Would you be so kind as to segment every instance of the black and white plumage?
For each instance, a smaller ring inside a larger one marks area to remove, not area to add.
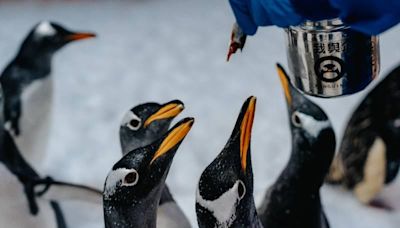
[[[8,65],[2,73],[0,77],[0,82],[3,88],[5,101],[4,110],[4,116],[7,129],[11,132],[18,147],[24,154],[25,159],[36,168],[40,170],[40,164],[46,150],[49,126],[51,118],[51,112],[53,92],[53,84],[51,75],[51,69],[52,57],[60,48],[73,41],[94,37],[93,33],[72,32],[53,22],[43,21],[34,26],[23,42],[16,56]]]
[[[67,226],[63,213],[59,205],[56,201],[61,200],[82,200],[88,202],[101,203],[101,192],[85,186],[56,181],[48,177],[44,178],[40,177],[34,169],[27,163],[18,149],[11,134],[3,126],[3,113],[0,109],[0,180],[1,178],[0,192],[0,227],[18,227],[66,228]],[[1,90],[0,88],[0,107],[3,107]]]
[[[134,107],[126,113],[121,123],[119,133],[122,150],[124,155],[133,150],[150,144],[163,136],[168,130],[172,121],[184,108],[184,104],[178,100],[174,100],[164,104],[152,103],[146,103],[138,105]],[[168,186],[166,185],[161,196],[160,203],[157,214],[157,227],[168,228],[173,228],[178,227],[183,228],[187,228],[191,227],[189,221],[174,199],[168,188]]]
[[[192,127],[194,120],[193,118],[185,118],[169,130],[163,137],[147,146],[139,148],[128,153],[119,161],[113,167],[106,179],[103,194],[104,218],[106,228],[126,228],[130,227],[151,228],[156,227],[157,221],[157,211],[162,192],[165,186],[165,181],[167,176],[175,154],[180,145]]]
[[[253,175],[251,161],[250,148],[251,132],[254,118],[256,99],[255,97],[249,97],[243,105],[232,133],[226,145],[222,151],[208,167],[202,173],[199,181],[196,196],[196,211],[198,224],[200,228],[206,228],[249,227],[257,228],[262,226],[257,216],[256,208],[253,196]]]
[[[292,150],[290,158],[286,166],[273,185],[269,188],[258,212],[261,221],[264,227],[271,228],[291,228],[296,227],[319,228],[328,228],[329,224],[324,212],[320,197],[320,188],[329,169],[332,160],[334,156],[335,144],[335,136],[329,120],[327,116],[322,109],[308,99],[291,85],[288,77],[282,67],[278,65],[278,71],[284,90],[287,103],[292,139]]]
[[[385,186],[393,181],[398,174],[400,161],[400,65],[393,70],[373,89],[368,93],[355,110],[348,121],[338,153],[332,166],[328,181],[332,182],[341,183],[347,188],[352,190],[356,196],[362,203],[374,205],[376,203],[382,203],[375,200],[378,194]]]

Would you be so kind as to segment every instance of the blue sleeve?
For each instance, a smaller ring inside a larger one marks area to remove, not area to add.
[[[258,26],[276,25],[282,27],[287,27],[291,25],[296,25],[306,20],[319,20],[331,18],[340,17],[343,21],[354,29],[369,34],[378,34],[392,27],[400,22],[400,0],[229,0],[238,23],[246,34],[253,35],[256,31]]]
[[[345,23],[351,25],[353,29],[369,34],[375,35],[383,32],[392,27],[400,22],[400,0],[330,0],[333,7],[340,9],[339,16]]]

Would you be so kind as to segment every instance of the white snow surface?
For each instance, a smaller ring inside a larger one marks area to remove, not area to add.
[[[195,205],[195,196],[197,181],[202,171],[223,148],[230,134],[242,104],[249,95],[256,95],[258,99],[252,142],[252,155],[255,179],[255,195],[258,203],[267,188],[279,174],[287,161],[290,151],[290,138],[285,101],[274,64],[280,62],[286,65],[284,31],[273,27],[259,29],[257,35],[248,39],[243,53],[235,55],[229,63],[225,61],[230,32],[234,18],[227,0],[134,0],[130,1],[1,1],[0,6],[1,66],[5,66],[15,54],[22,40],[33,25],[43,20],[56,21],[72,29],[95,31],[99,38],[71,44],[55,56],[53,74],[55,81],[54,119],[45,172],[61,180],[78,182],[103,189],[106,176],[112,166],[121,156],[118,137],[118,130],[122,117],[132,106],[149,101],[166,102],[173,99],[181,99],[185,104],[186,110],[178,117],[192,116],[196,118],[195,125],[181,146],[175,158],[167,181],[178,202],[196,228]],[[332,228],[393,228],[400,226],[400,211],[390,213],[361,206],[352,195],[337,187],[324,186],[321,195]],[[313,99],[325,109],[335,127],[339,142],[346,120],[366,90],[356,95],[333,99]],[[63,203],[71,227],[103,228],[103,216],[101,207],[80,203]],[[400,26],[382,35],[381,44],[382,76],[400,62]],[[383,197],[400,210],[400,183],[396,182],[384,191]]]

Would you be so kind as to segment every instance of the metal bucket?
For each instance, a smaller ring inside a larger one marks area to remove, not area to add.
[[[353,30],[346,26],[338,19],[315,22],[306,22],[298,26],[290,27],[286,29],[287,37],[287,52],[289,68],[291,72],[292,82],[297,88],[306,93],[313,96],[324,97],[332,97],[352,94],[361,91],[373,80],[377,77],[380,69],[379,40],[377,36],[369,36]]]

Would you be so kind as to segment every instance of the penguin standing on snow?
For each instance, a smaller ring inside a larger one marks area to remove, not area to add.
[[[87,187],[63,182],[55,181],[50,178],[41,178],[37,173],[24,159],[17,147],[12,136],[8,131],[4,129],[3,116],[3,99],[0,85],[0,175],[1,179],[0,194],[0,227],[15,227],[66,228],[67,226],[61,209],[55,200],[81,200],[99,204],[101,203],[101,193],[94,189]],[[18,214],[18,218],[14,217]]]
[[[200,178],[196,195],[196,209],[198,224],[200,228],[207,228],[212,227],[216,228],[239,227],[260,228],[262,226],[258,218],[253,196],[253,177],[251,161],[250,148],[251,133],[254,117],[256,101],[256,97],[251,97],[246,100],[243,106],[240,113],[232,133],[225,147],[222,151],[215,159],[203,172]]]
[[[51,74],[51,68],[52,58],[56,51],[71,42],[94,37],[93,33],[72,32],[55,23],[45,21],[35,25],[23,42],[16,56],[8,65],[0,76],[0,82],[3,88],[5,102],[4,107],[4,113],[5,123],[7,127],[12,133],[19,150],[23,152],[24,156],[31,165],[36,168],[40,168],[39,165],[43,158],[43,154],[46,150],[49,126],[51,114],[53,84]]]
[[[126,113],[121,123],[120,130],[120,139],[123,155],[124,155],[131,151],[148,145],[162,137],[167,132],[174,117],[181,113],[184,108],[184,104],[178,100],[174,100],[161,105],[157,103],[146,103],[136,106]],[[180,227],[181,228],[187,228],[191,227],[189,221],[181,210],[168,189],[167,185],[164,186],[157,214],[157,227],[170,228]]]
[[[400,66],[398,66],[372,90],[368,94],[361,102],[352,115],[346,127],[339,151],[332,166],[328,181],[332,182],[341,183],[347,188],[352,190],[360,202],[373,206],[385,208],[389,209],[389,205],[385,205],[385,202],[379,202],[376,198],[378,194],[385,186],[393,181],[398,174],[400,161]]]
[[[133,227],[148,228],[156,228],[157,211],[162,192],[164,188],[166,179],[174,156],[181,143],[191,129],[194,119],[192,118],[186,118],[179,122],[161,138],[149,145],[132,151],[128,153],[119,161],[115,164],[106,179],[103,194],[103,199],[105,226],[107,228],[129,228]]]
[[[264,227],[271,228],[291,228],[296,227],[319,228],[328,228],[329,224],[322,206],[320,196],[320,188],[328,171],[334,155],[335,145],[335,136],[329,120],[323,110],[309,100],[291,85],[288,77],[282,67],[278,65],[278,71],[284,90],[288,109],[292,139],[292,150],[290,158],[286,166],[276,181],[269,189],[258,212],[261,221]]]

